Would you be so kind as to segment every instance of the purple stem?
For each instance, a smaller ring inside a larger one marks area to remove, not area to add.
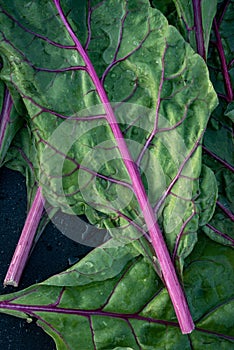
[[[228,163],[214,153],[208,149],[203,145],[202,147],[204,151],[216,160],[220,162],[222,164],[228,169],[232,172],[234,172],[234,168]]]
[[[234,57],[228,64],[228,69],[232,69],[231,68],[234,63]]]
[[[88,6],[87,4],[88,9],[87,20],[87,30],[88,34],[86,42],[84,46],[86,51],[87,49],[88,51],[88,49],[91,39],[91,21],[92,11],[91,4],[91,0],[87,0]]]
[[[86,317],[96,316],[107,317],[113,317],[113,318],[126,320],[129,319],[134,319],[153,323],[160,324],[167,326],[178,327],[178,323],[173,321],[162,320],[144,316],[136,314],[129,314],[119,313],[108,311],[104,311],[101,309],[94,309],[89,310],[77,309],[70,309],[66,308],[43,305],[26,305],[14,303],[11,303],[7,301],[0,301],[0,308],[2,309],[11,310],[25,313],[29,315],[34,314],[35,317],[39,318],[39,315],[35,312],[44,313],[44,312],[51,313],[71,315],[76,315]]]
[[[217,229],[213,226],[209,224],[206,224],[207,227],[216,233],[220,236],[229,241],[230,243],[231,241],[231,245],[234,246],[234,239],[233,239],[227,235],[223,233]]]
[[[202,21],[201,1],[202,0],[192,0],[193,9],[194,15],[194,20],[195,34],[197,49],[198,54],[206,61],[206,54],[204,42],[203,28]]]
[[[181,174],[184,168],[188,161],[195,151],[200,145],[200,142],[203,136],[203,134],[202,134],[197,141],[194,146],[190,151],[186,157],[183,161],[178,170],[176,175],[172,180],[166,190],[157,202],[155,206],[154,207],[154,212],[157,213],[164,202],[166,198],[171,192],[172,188],[182,175]]]
[[[5,88],[4,95],[3,106],[0,117],[0,149],[1,149],[3,142],[7,126],[10,121],[10,115],[13,104],[13,102],[9,92],[7,88]]]
[[[50,305],[28,305],[13,303],[9,301],[0,301],[0,308],[4,310],[11,310],[24,313],[30,315],[39,319],[43,322],[47,324],[52,328],[52,326],[43,319],[38,313],[50,313],[70,315],[76,315],[85,317],[89,319],[89,318],[93,316],[110,317],[117,319],[128,320],[137,320],[147,322],[154,324],[159,324],[163,325],[167,327],[173,327],[178,328],[178,324],[177,322],[160,319],[157,319],[152,317],[142,316],[141,314],[137,313],[130,314],[126,313],[117,313],[109,311],[105,311],[101,309],[92,309],[88,310],[78,309],[73,308],[73,309],[52,306]],[[233,336],[220,333],[207,329],[196,327],[197,332],[202,332],[226,339],[230,340],[234,340]],[[57,330],[55,331],[59,334]]]
[[[37,228],[40,221],[44,206],[44,200],[41,193],[41,188],[39,187],[37,191],[32,205],[30,210],[28,214],[19,240],[12,259],[5,278],[4,281],[4,286],[11,285],[17,288],[23,271],[29,256],[32,245]]]
[[[216,203],[219,208],[234,222],[234,217],[233,213],[226,208],[221,202],[217,201]]]
[[[109,181],[124,186],[129,189],[132,190],[132,185],[127,182],[118,180],[111,177],[108,177],[99,173],[79,164],[72,158],[68,156],[51,145],[46,141],[42,139],[38,133],[39,138],[40,138],[40,142],[42,142],[49,147],[55,151],[59,154],[65,157],[63,158],[69,160],[76,166],[76,167],[68,173],[63,175],[63,177],[69,176],[73,174],[77,169],[81,169],[89,173],[94,176],[98,177],[107,181]],[[55,176],[52,178],[56,178],[58,176]]]
[[[233,100],[233,93],[230,76],[229,75],[228,68],[226,60],[222,42],[220,34],[218,28],[218,26],[216,18],[214,20],[214,29],[216,37],[216,45],[220,59],[221,63],[221,67],[224,79],[225,87],[227,95],[227,101],[230,102]]]
[[[86,64],[87,70],[96,88],[96,90],[105,109],[106,114],[106,118],[111,128],[120,152],[132,182],[133,190],[136,196],[142,211],[156,254],[160,264],[166,286],[172,302],[183,334],[191,333],[194,328],[194,324],[182,289],[179,283],[178,278],[166,245],[164,241],[162,233],[156,221],[154,213],[148,199],[138,170],[135,163],[132,159],[127,147],[123,136],[106,93],[88,56],[72,29],[60,5],[60,0],[54,0],[55,5],[60,16],[79,53]]]

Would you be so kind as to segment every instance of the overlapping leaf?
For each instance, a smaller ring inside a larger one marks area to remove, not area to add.
[[[210,46],[209,59],[209,66],[211,74],[211,78],[218,93],[220,102],[218,106],[213,113],[205,134],[204,143],[205,154],[204,161],[215,173],[219,189],[219,195],[215,214],[210,223],[204,227],[204,231],[213,239],[221,243],[233,246],[234,242],[233,235],[234,227],[233,223],[234,219],[233,212],[234,212],[233,199],[234,168],[233,147],[233,129],[232,116],[233,94],[233,70],[232,66],[233,58],[233,40],[232,36],[233,26],[233,8],[234,4],[231,0],[230,2],[220,2],[215,24],[213,30],[213,41]]]
[[[214,17],[216,13],[217,7],[217,0],[212,1],[206,0],[202,1],[196,0],[174,0],[175,5],[180,19],[180,30],[186,40],[190,43],[194,50],[200,54],[205,60],[207,56],[211,30]]]
[[[209,81],[207,69],[203,61],[182,38],[175,28],[169,25],[160,12],[152,9],[148,1],[120,1],[61,1],[62,8],[75,34],[89,56],[112,106],[132,156],[141,173],[142,180],[175,262],[181,275],[192,314],[197,328],[189,337],[181,335],[168,294],[155,271],[157,267],[151,250],[143,238],[123,246],[111,247],[112,240],[104,247],[96,249],[83,260],[69,270],[27,290],[1,298],[0,305],[3,312],[26,318],[36,317],[40,326],[54,338],[58,349],[85,349],[160,349],[166,346],[170,349],[232,349],[234,337],[231,313],[234,292],[229,287],[233,277],[231,249],[211,241],[201,235],[194,251],[199,225],[213,239],[228,245],[233,243],[230,233],[231,223],[224,215],[231,207],[230,152],[230,122],[232,114],[232,105],[221,107],[228,118],[223,121],[213,116],[204,145],[227,163],[226,167],[218,166],[213,157],[205,162],[209,167],[201,165],[201,143],[210,113],[216,104],[215,93]],[[7,4],[0,0],[1,10],[0,19],[3,24],[0,47],[3,64],[1,75],[12,95],[20,94],[29,115],[27,120],[29,133],[22,144],[22,136],[14,141],[40,169],[35,174],[49,202],[69,213],[86,215],[91,223],[107,227],[114,237],[123,242],[147,233],[138,203],[132,194],[131,181],[116,146],[116,141],[105,118],[105,111],[100,104],[100,95],[75,44],[76,38],[72,40],[52,1],[39,1],[35,2],[13,1]],[[204,44],[207,51],[210,28],[217,2],[212,2],[211,16],[203,16]],[[183,2],[175,2],[181,4],[187,29],[192,29],[191,7],[186,9]],[[219,184],[219,210],[209,224],[217,197],[217,186],[212,169]],[[214,134],[217,141],[226,138],[226,149],[213,144]],[[223,79],[216,66],[212,78],[215,82]],[[37,157],[32,156],[29,134],[32,138]],[[192,30],[190,40],[194,49],[196,39]],[[17,152],[11,149],[10,160],[17,156]],[[209,5],[205,0],[202,8],[203,14]],[[230,52],[229,34],[225,51]],[[217,92],[225,93],[223,88]]]
[[[175,258],[178,252],[182,260],[190,253],[196,241],[196,233],[202,211],[196,210],[197,196],[200,192],[198,178],[201,171],[201,151],[200,144],[209,115],[216,103],[214,91],[209,81],[206,67],[202,61],[184,41],[176,29],[170,26],[160,12],[150,7],[148,1],[141,2],[141,12],[136,1],[104,2],[77,2],[73,9],[65,0],[62,5],[75,32],[86,50],[111,102],[117,103],[114,108],[131,153],[142,173],[142,179],[148,192],[150,201],[160,221],[166,235],[168,245]],[[82,59],[64,25],[58,18],[55,6],[49,1],[26,4],[14,1],[8,4],[2,3],[1,20],[6,28],[2,33],[1,49],[4,65],[1,74],[2,79],[8,79],[21,95],[31,118],[31,128],[38,140],[37,147],[41,172],[40,180],[47,198],[53,206],[61,206],[64,211],[87,215],[91,223],[107,227],[112,231],[121,226],[121,236],[135,237],[139,227],[144,228],[141,212],[128,184],[130,180],[119,154],[110,128],[105,119],[96,117],[91,107],[100,102],[100,98]],[[63,140],[68,140],[71,130],[58,126],[69,117],[73,117],[73,127],[80,132],[79,141],[75,140],[68,151]],[[52,145],[53,132],[58,129],[63,131]],[[77,187],[77,176],[87,179],[82,186]],[[124,109],[122,102],[128,103],[128,110]],[[58,183],[59,177],[62,182],[62,193]],[[80,167],[86,161],[89,167]],[[135,219],[135,226],[128,223]],[[93,179],[93,173],[101,174]],[[45,156],[45,145],[49,150]],[[212,213],[214,207],[208,205]],[[99,114],[104,112],[100,106]],[[83,21],[77,21],[80,15]],[[88,192],[88,199],[83,199]]]
[[[171,23],[176,26],[183,36],[185,40],[189,42],[193,49],[201,55],[205,60],[207,56],[210,37],[213,20],[217,10],[217,0],[211,2],[207,0],[204,1],[194,0],[185,1],[181,0],[170,0],[166,2],[156,0],[152,2],[154,6],[164,13]]]
[[[216,175],[216,179],[219,186],[219,197],[215,214],[212,220],[208,226],[204,226],[204,231],[211,237],[219,242],[233,246],[233,222],[234,218],[233,213],[233,185],[234,180],[233,175],[234,170],[232,125],[233,119],[233,42],[232,34],[233,30],[233,1],[229,1],[209,2],[203,1],[200,8],[202,16],[203,30],[203,39],[207,50],[207,44],[211,35],[211,39],[209,44],[208,65],[211,79],[219,96],[219,105],[213,113],[205,133],[204,142],[205,155],[203,159],[204,163],[210,167]],[[194,5],[200,3],[196,1],[187,2],[175,1],[177,6],[178,14],[182,20],[182,27],[176,22],[174,22],[178,29],[195,50],[200,53],[196,44],[196,40],[195,32],[197,32],[196,24],[194,18]],[[216,13],[212,31],[211,24]],[[210,16],[206,14],[213,12]]]
[[[232,271],[233,267],[232,250],[211,241],[203,236],[186,264],[183,280],[191,310],[196,324],[196,330],[190,335],[181,335],[168,295],[150,264],[130,244],[124,247],[113,248],[107,247],[97,248],[77,264],[70,269],[26,290],[9,295],[1,296],[0,301],[0,310],[27,319],[36,318],[39,325],[54,338],[58,350],[100,349],[131,349],[154,350],[161,349],[166,345],[169,350],[180,348],[198,350],[205,346],[209,349],[232,349],[234,340],[232,311],[233,297],[233,289],[229,287],[234,281]]]

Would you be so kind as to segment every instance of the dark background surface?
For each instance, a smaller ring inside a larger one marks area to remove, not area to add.
[[[17,291],[25,288],[35,283],[40,282],[51,276],[64,270],[70,266],[70,262],[83,258],[91,248],[79,244],[69,239],[57,230],[52,223],[48,224],[29,259],[20,283],[19,288],[9,287],[3,288],[3,281],[16,245],[18,241],[26,216],[26,195],[25,178],[19,173],[3,167],[0,170],[0,294],[4,294]],[[56,348],[53,339],[46,334],[35,322],[29,324],[24,320],[8,315],[0,314],[0,350],[55,350]]]

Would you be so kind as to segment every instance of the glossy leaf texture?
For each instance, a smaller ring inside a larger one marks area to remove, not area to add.
[[[213,184],[205,199],[201,194],[202,184],[199,178],[201,171],[201,141],[210,114],[218,101],[208,77],[208,71],[203,61],[183,39],[176,29],[168,24],[166,18],[158,11],[152,8],[148,1],[141,1],[141,10],[137,1],[122,1],[115,2],[74,2],[62,1],[61,5],[76,36],[80,40],[98,75],[101,85],[112,104],[132,157],[138,167],[151,204],[164,232],[168,246],[174,258],[182,270],[184,258],[190,254],[197,240],[197,231],[200,224],[205,222],[202,207],[209,211],[207,218],[212,215],[216,198],[215,182],[211,172],[203,172]],[[103,107],[92,107],[100,104],[100,97],[84,61],[74,44],[65,25],[57,15],[57,11],[52,1],[40,1],[29,3],[22,1],[13,1],[8,4],[1,2],[1,20],[4,25],[0,50],[3,58],[1,77],[17,90],[24,102],[30,117],[28,124],[35,137],[39,164],[39,181],[50,204],[72,214],[85,214],[91,223],[109,229],[113,236],[118,235],[124,241],[134,239],[145,233],[146,229],[138,203],[132,192],[130,179],[119,153],[110,127],[105,118]],[[78,141],[71,138],[71,126],[80,135]],[[77,177],[81,182],[77,187]]]
[[[38,325],[54,338],[58,350],[75,350],[84,349],[88,350],[115,349],[154,350],[161,349],[166,345],[168,350],[183,348],[187,350],[200,350],[203,346],[207,349],[232,349],[234,340],[232,311],[233,307],[233,289],[229,286],[234,283],[233,278],[233,257],[231,248],[220,245],[202,236],[186,263],[183,280],[193,317],[196,322],[196,330],[190,335],[181,335],[175,315],[167,293],[152,267],[137,251],[131,244],[116,248],[105,246],[96,249],[90,253],[81,261],[68,270],[28,289],[9,295],[5,295],[0,298],[0,311],[28,319],[36,318]]]
[[[212,81],[219,96],[219,105],[212,114],[204,139],[204,161],[215,173],[219,189],[219,194],[215,213],[210,223],[204,227],[204,231],[213,239],[223,244],[234,246],[234,206],[233,202],[234,194],[234,169],[233,146],[233,118],[232,114],[233,106],[233,47],[233,15],[234,1],[219,2],[218,11],[214,22],[208,60],[208,64]]]

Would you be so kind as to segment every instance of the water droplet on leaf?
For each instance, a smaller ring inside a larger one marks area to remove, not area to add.
[[[88,261],[84,263],[86,264],[85,265],[90,268],[92,268],[94,265],[92,262]]]

